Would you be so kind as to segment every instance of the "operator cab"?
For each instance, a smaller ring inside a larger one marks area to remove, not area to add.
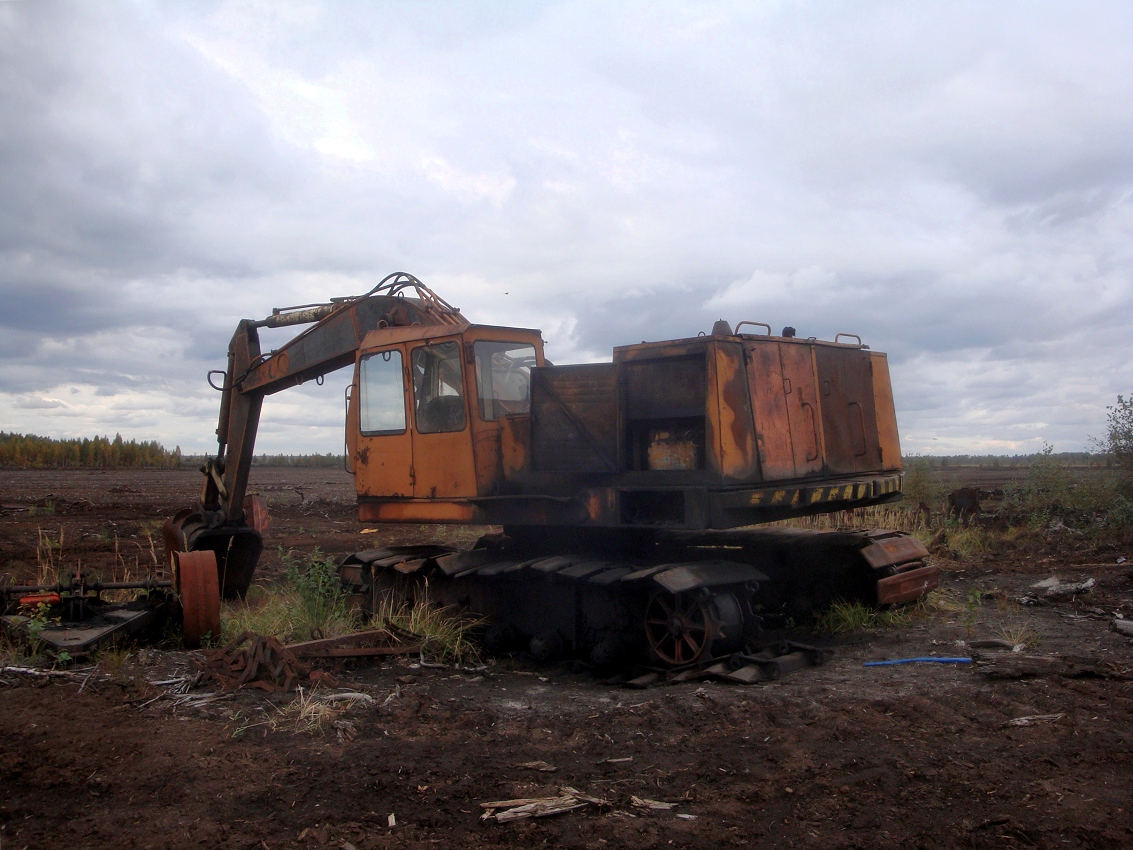
[[[424,510],[432,520],[465,521],[464,509],[444,500],[496,495],[502,478],[500,419],[530,411],[530,375],[532,367],[544,365],[542,339],[538,330],[471,325],[387,327],[368,333],[360,349],[347,404],[347,450],[364,520],[420,519]],[[398,504],[400,500],[432,500],[432,504]]]

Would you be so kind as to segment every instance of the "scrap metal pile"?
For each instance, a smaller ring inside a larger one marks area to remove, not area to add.
[[[197,672],[194,686],[213,680],[225,691],[243,688],[258,688],[269,692],[280,693],[293,691],[305,680],[313,684],[335,685],[335,680],[332,674],[318,667],[317,659],[335,659],[418,654],[424,646],[420,637],[391,625],[382,628],[336,637],[285,645],[276,638],[245,631],[221,648],[205,650],[202,658],[192,660]]]

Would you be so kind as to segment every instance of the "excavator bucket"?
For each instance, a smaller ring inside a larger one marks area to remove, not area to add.
[[[224,599],[243,598],[250,586],[258,560],[263,550],[263,537],[255,527],[241,523],[231,523],[209,527],[198,514],[183,510],[163,525],[163,534],[169,562],[173,561],[174,553],[211,551],[215,555],[220,591]]]

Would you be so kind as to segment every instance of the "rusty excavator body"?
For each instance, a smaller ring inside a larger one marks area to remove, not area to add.
[[[468,551],[441,545],[386,547],[351,554],[339,566],[344,585],[357,604],[373,610],[385,593],[396,592],[463,607],[491,621],[486,641],[491,649],[528,648],[536,657],[587,656],[600,665],[643,656],[667,668],[699,664],[753,644],[765,617],[798,617],[839,597],[886,605],[917,599],[938,583],[924,546],[912,536],[881,530],[820,532],[754,524],[885,503],[901,497],[902,461],[886,354],[869,350],[856,336],[839,334],[833,342],[774,335],[766,324],[717,322],[709,335],[617,347],[609,364],[553,365],[545,359],[540,331],[472,324],[414,277],[398,272],[364,295],[280,310],[262,321],[241,320],[230,345],[221,391],[217,455],[206,462],[200,501],[166,523],[166,546],[199,584],[235,598],[247,592],[261,551],[266,506],[246,494],[263,397],[351,365],[354,374],[346,393],[346,464],[355,481],[360,519],[368,523],[454,523],[502,526]],[[309,325],[277,351],[261,351],[258,328]],[[211,620],[186,604],[186,631],[201,631]]]

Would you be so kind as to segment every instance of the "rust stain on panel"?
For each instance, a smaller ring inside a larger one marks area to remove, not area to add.
[[[787,406],[787,383],[784,378],[778,343],[755,341],[748,343],[747,349],[751,357],[751,366],[748,373],[760,466],[763,480],[770,481],[793,477],[797,474]]]
[[[752,412],[742,346],[734,344],[716,344],[715,348],[716,376],[718,393],[722,472],[726,478],[737,481],[750,481],[758,479],[759,468],[755,442]]]
[[[812,356],[812,346],[802,343],[781,343],[779,346],[784,380],[790,382],[791,392],[786,396],[795,472],[800,476],[821,471],[823,464],[820,415],[818,411],[818,396]]]

